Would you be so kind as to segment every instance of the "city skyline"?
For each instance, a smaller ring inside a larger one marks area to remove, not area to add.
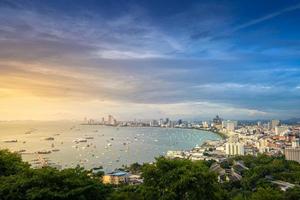
[[[277,119],[300,118],[300,55],[299,51],[300,31],[300,1],[253,1],[249,2],[231,1],[187,1],[180,3],[172,1],[77,1],[36,1],[0,0],[0,114],[0,120],[49,120],[72,119],[80,120],[85,116],[96,118],[110,114],[121,120],[170,118],[179,119],[211,119],[218,114],[227,119]]]

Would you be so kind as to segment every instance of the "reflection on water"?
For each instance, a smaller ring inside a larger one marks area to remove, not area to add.
[[[179,150],[190,149],[208,139],[212,140],[221,139],[217,134],[197,130],[185,129],[146,128],[112,127],[79,125],[79,123],[73,122],[0,122],[0,148],[7,148],[13,151],[20,151],[24,160],[30,162],[33,166],[41,161],[39,158],[62,166],[63,168],[68,167],[74,167],[78,164],[88,169],[99,166],[103,166],[106,172],[126,164],[130,164],[136,161],[140,163],[153,161],[156,156],[163,155],[169,150]]]

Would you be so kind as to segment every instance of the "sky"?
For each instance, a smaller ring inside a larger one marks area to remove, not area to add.
[[[227,119],[268,119],[275,118],[284,119],[300,117],[300,1],[286,0],[243,0],[169,1],[121,0],[111,1],[87,0],[83,1],[73,0],[0,0],[0,120],[49,120],[93,118],[98,119],[109,114],[114,115],[118,120],[149,119],[167,117],[174,119],[209,119],[218,114]]]

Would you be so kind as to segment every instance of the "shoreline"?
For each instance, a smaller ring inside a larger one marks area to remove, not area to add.
[[[190,129],[204,131],[214,133],[218,135],[223,139],[221,140],[227,139],[229,137],[226,133],[219,131],[215,129],[196,128],[194,127],[168,127],[150,126],[116,126],[112,125],[98,124],[81,124],[79,125],[88,126],[103,126],[108,127],[125,128],[154,128],[167,129],[165,128],[174,129]]]

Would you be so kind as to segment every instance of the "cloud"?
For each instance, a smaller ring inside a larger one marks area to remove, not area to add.
[[[266,92],[269,90],[273,89],[273,87],[272,86],[268,86],[255,84],[250,84],[232,83],[215,83],[213,84],[209,84],[197,85],[193,87],[196,88],[201,89],[218,90],[224,90],[222,91],[229,90],[244,90],[258,92]]]
[[[2,110],[9,114],[9,106],[13,107],[12,101],[17,105],[14,114],[18,115],[18,108],[23,111],[24,119],[29,112],[31,106],[36,118],[44,116],[50,117],[55,110],[56,115],[73,116],[81,119],[81,115],[97,116],[98,112],[106,113],[110,112],[123,118],[171,116],[176,117],[211,116],[219,114],[232,118],[236,117],[247,118],[277,116],[297,115],[296,111],[300,111],[300,95],[294,88],[298,89],[300,73],[296,51],[291,51],[298,46],[294,41],[284,42],[268,42],[273,35],[249,38],[248,34],[238,35],[234,38],[224,38],[220,40],[213,40],[214,36],[220,34],[227,30],[237,31],[268,20],[299,8],[299,4],[237,26],[232,26],[233,16],[225,6],[207,5],[189,6],[187,10],[180,9],[174,13],[166,13],[162,16],[156,16],[156,12],[148,8],[135,7],[126,12],[100,11],[93,7],[88,9],[82,4],[66,9],[37,5],[33,3],[28,7],[20,1],[16,6],[0,7],[0,79],[0,91]],[[18,100],[27,103],[24,109]],[[38,112],[44,107],[48,108],[42,114]],[[289,50],[293,56],[287,57]]]
[[[106,50],[102,51],[96,54],[100,56],[100,58],[109,59],[141,59],[158,58],[167,58],[167,56],[162,54],[155,53],[149,52],[141,52],[123,51],[111,50],[105,51]]]

